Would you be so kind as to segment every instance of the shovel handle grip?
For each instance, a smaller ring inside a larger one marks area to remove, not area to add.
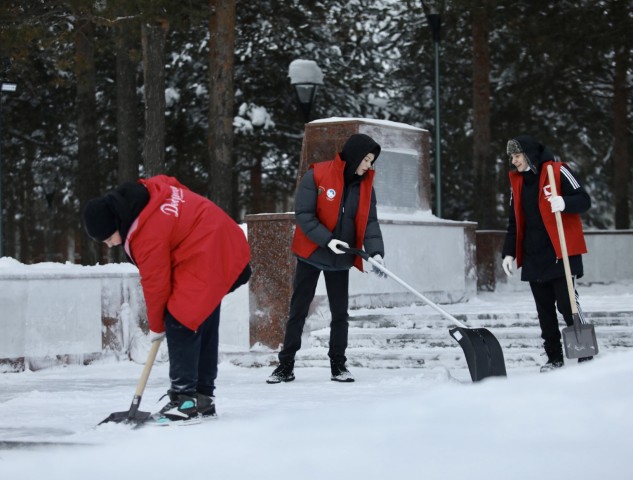
[[[370,256],[369,255],[366,251],[360,249],[344,247],[345,246],[338,246],[337,248],[347,253],[358,255],[365,260],[369,260]]]
[[[561,213],[557,211],[555,215],[559,239],[561,245],[562,257],[570,301],[572,314],[576,316],[578,312],[575,299],[575,294],[572,279],[570,266],[562,220]],[[553,169],[552,165],[547,165],[547,172],[549,180],[551,193],[554,197],[558,195],[556,185]]]

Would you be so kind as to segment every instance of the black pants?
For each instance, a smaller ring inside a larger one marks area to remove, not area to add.
[[[567,326],[573,325],[573,319],[569,295],[565,276],[545,282],[529,282],[536,305],[541,331],[541,336],[544,341],[544,347],[547,354],[557,356],[561,351],[561,333],[559,329],[557,313],[556,310],[561,313]],[[578,294],[574,289],[576,305],[582,322],[583,316],[578,301]]]
[[[220,304],[195,332],[182,325],[167,310],[165,316],[165,326],[170,366],[169,372],[171,384],[171,391],[194,396],[196,392],[207,395],[212,396],[215,388],[214,382],[217,376],[220,310]]]
[[[280,362],[294,361],[296,352],[301,348],[301,337],[310,305],[314,297],[321,270],[301,261],[297,261],[297,266],[295,274],[289,316],[286,329],[283,347],[279,355]],[[346,359],[345,354],[348,338],[348,301],[349,269],[340,271],[323,271],[324,275],[332,320],[330,326],[330,339],[328,355],[331,360],[344,363]]]

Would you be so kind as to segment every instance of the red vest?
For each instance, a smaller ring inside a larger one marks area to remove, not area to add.
[[[315,163],[310,166],[314,171],[314,179],[317,190],[317,202],[315,216],[331,233],[335,229],[340,211],[344,188],[344,172],[345,164],[337,153],[335,160]],[[355,230],[356,236],[354,248],[362,249],[368,220],[371,202],[372,187],[375,171],[368,170],[361,181],[360,186],[360,192],[359,207],[355,219]],[[292,251],[300,257],[306,259],[320,246],[307,237],[297,224],[294,235],[292,246]],[[356,255],[354,266],[363,272],[362,259]]]
[[[541,165],[541,172],[539,180],[539,194],[538,201],[540,213],[550,239],[553,245],[558,259],[562,259],[562,251],[557,228],[555,215],[551,210],[551,206],[548,199],[551,195],[547,171],[547,165],[552,164],[557,191],[560,196],[561,190],[560,170],[564,163],[548,161]],[[561,216],[567,248],[568,255],[572,256],[587,253],[587,249],[583,232],[581,219],[579,214],[561,212]],[[516,256],[517,268],[522,266],[522,243],[524,235],[524,226],[523,211],[521,201],[521,195],[523,183],[523,178],[521,173],[514,171],[509,173],[514,203],[514,210],[517,228],[516,243]]]

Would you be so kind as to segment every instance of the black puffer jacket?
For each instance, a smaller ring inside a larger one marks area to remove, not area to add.
[[[524,154],[528,157],[530,169],[522,173],[523,181],[520,203],[524,215],[523,262],[521,276],[522,281],[533,281],[537,282],[548,281],[565,275],[563,262],[558,260],[553,246],[542,219],[538,204],[540,175],[547,175],[541,168],[542,164],[547,161],[554,160],[554,156],[548,148],[529,136],[524,135],[514,139],[521,145]],[[572,178],[577,181],[572,183],[566,175],[561,175],[561,191],[559,195],[563,197],[565,202],[565,213],[582,213],[590,209],[591,201],[589,196],[580,183],[572,174]],[[513,197],[510,202],[508,228],[501,257],[508,255],[516,258],[516,242],[517,228],[514,210],[515,199]],[[583,267],[581,254],[569,257],[571,274],[579,278],[583,276]]]
[[[345,181],[345,187],[338,219],[335,229],[331,232],[322,224],[316,216],[317,196],[317,187],[314,180],[314,174],[312,169],[308,170],[300,182],[295,199],[295,215],[298,226],[320,247],[307,259],[298,258],[322,270],[343,270],[350,269],[353,265],[355,256],[346,254],[335,254],[326,246],[332,238],[347,242],[351,246],[355,245],[356,230],[354,222],[359,205],[360,195],[360,183],[362,178],[354,173],[367,153],[374,153],[376,161],[380,153],[380,146],[369,136],[362,134],[355,134],[348,139],[340,153],[340,157],[346,164],[344,173]],[[372,187],[372,194],[368,221],[364,239],[364,248],[371,256],[378,254],[384,257],[384,246],[381,232],[377,217],[375,192]]]

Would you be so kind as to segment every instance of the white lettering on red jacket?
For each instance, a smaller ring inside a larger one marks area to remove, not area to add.
[[[172,216],[179,217],[179,207],[180,203],[184,203],[184,194],[183,189],[172,186],[170,186],[172,193],[171,197],[169,202],[162,204],[160,208],[161,212],[169,216],[174,215]]]

